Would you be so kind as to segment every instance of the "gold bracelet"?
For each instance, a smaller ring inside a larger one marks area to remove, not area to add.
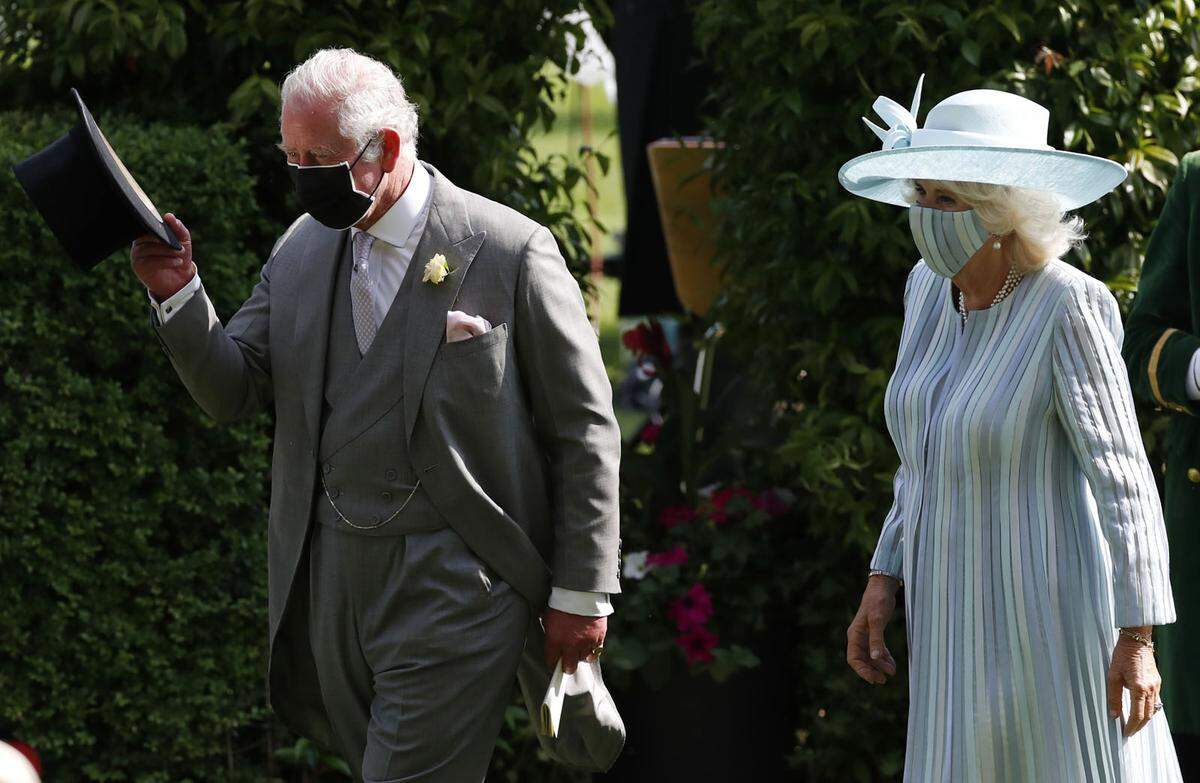
[[[1155,649],[1155,645],[1150,635],[1143,634],[1123,628],[1119,629],[1119,635],[1137,642],[1147,647],[1152,651]]]
[[[880,569],[870,569],[868,573],[868,578],[875,576],[885,576],[890,578],[896,580],[901,587],[903,586],[903,580],[887,571]]]

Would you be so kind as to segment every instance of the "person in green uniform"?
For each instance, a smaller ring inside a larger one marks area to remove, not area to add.
[[[1200,581],[1192,565],[1200,552],[1200,152],[1191,152],[1183,158],[1150,241],[1142,271],[1139,289],[1126,325],[1123,353],[1135,396],[1172,415],[1173,422],[1166,435],[1165,516],[1172,562],[1171,579],[1176,602],[1177,623],[1159,628],[1158,639],[1163,700],[1174,734],[1184,780],[1200,780],[1200,678],[1194,677],[1194,657],[1200,653]]]

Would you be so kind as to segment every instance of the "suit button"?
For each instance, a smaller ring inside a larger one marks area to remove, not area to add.
[[[395,481],[397,478],[397,471],[393,469],[388,469],[385,474],[386,480],[391,481]]]
[[[1200,484],[1200,469],[1193,467],[1188,470],[1187,475],[1188,479],[1193,483]]]
[[[324,467],[324,472],[327,476],[333,470],[333,466],[330,464],[326,464]]]
[[[390,502],[392,499],[392,493],[389,491],[382,491],[381,494],[381,498],[386,502]]]

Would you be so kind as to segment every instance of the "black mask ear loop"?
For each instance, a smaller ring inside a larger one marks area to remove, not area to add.
[[[360,151],[352,163],[350,163],[347,170],[352,172],[353,168],[362,157],[369,146],[377,140],[377,137],[369,140]],[[385,172],[381,172],[381,175],[374,188],[367,196],[373,198],[375,193],[381,185]],[[353,179],[351,174],[351,182],[353,186]]]

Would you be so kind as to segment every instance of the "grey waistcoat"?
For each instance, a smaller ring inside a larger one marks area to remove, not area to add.
[[[331,316],[322,410],[320,479],[316,483],[315,521],[361,535],[388,536],[439,529],[447,525],[420,486],[408,501],[416,479],[404,435],[404,397],[401,393],[392,407],[360,434],[346,441],[362,424],[340,413],[339,403],[351,389],[358,394],[402,381],[402,352],[389,352],[386,347],[401,344],[413,284],[415,261],[411,263],[399,290],[366,355],[360,356],[354,328],[350,293],[351,241],[347,241],[339,260]]]

